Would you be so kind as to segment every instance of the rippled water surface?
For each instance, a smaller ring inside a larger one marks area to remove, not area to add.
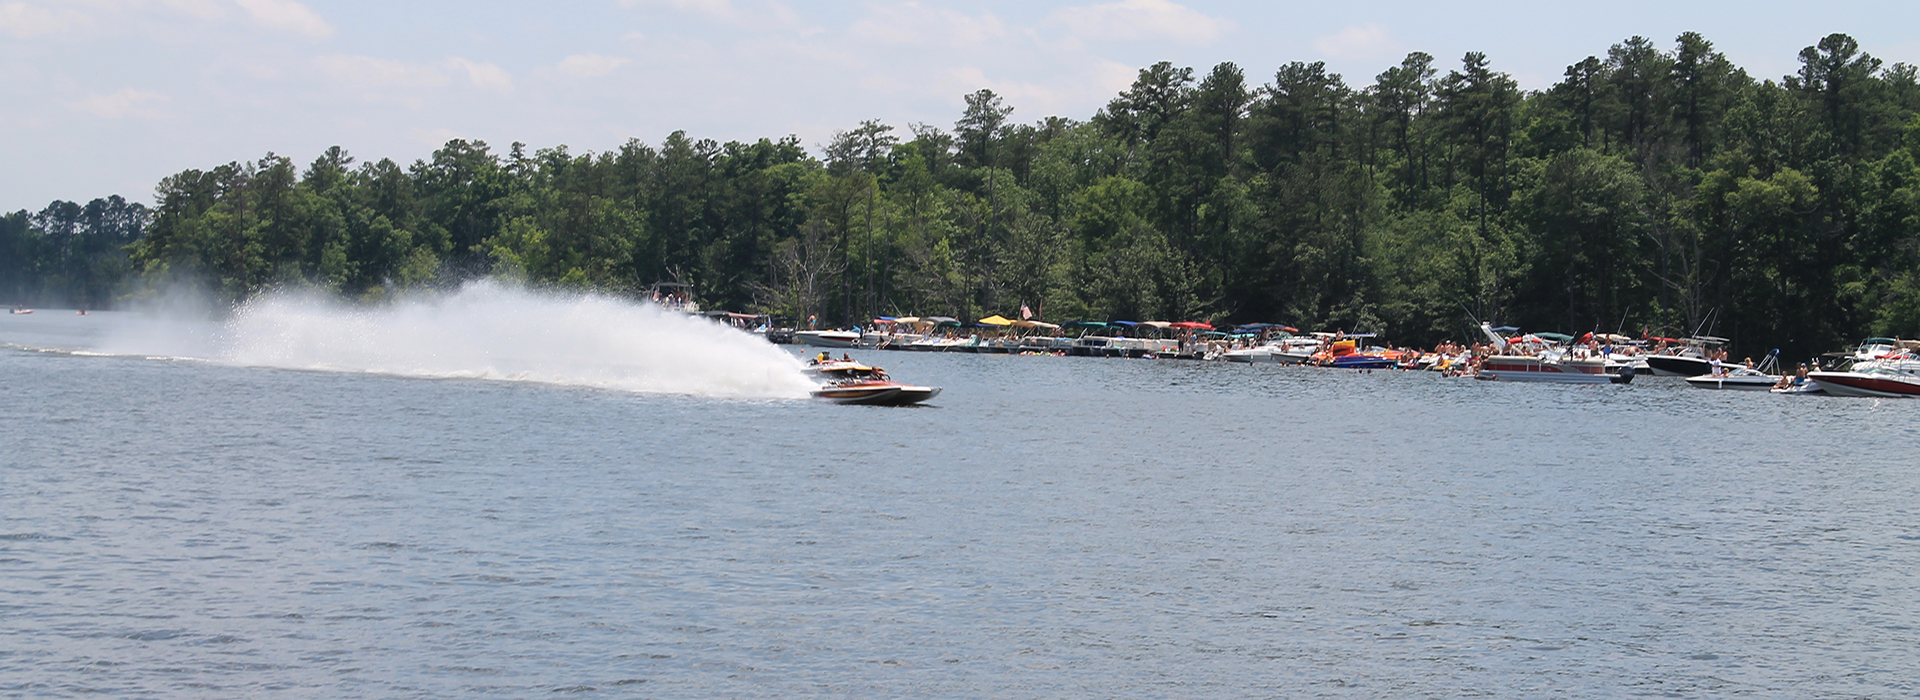
[[[967,698],[1426,697],[1910,697],[1920,692],[1920,477],[1919,402],[1710,392],[1646,377],[1628,387],[1527,386],[1403,374],[1203,363],[899,353],[863,354],[903,379],[946,387],[932,408],[851,408],[790,399],[657,394],[529,381],[429,378],[84,353],[118,315],[0,317],[0,696],[519,698],[566,692],[605,697]]]

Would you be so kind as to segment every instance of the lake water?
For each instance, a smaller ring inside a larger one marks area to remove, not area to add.
[[[1920,402],[1699,391],[1674,380],[1642,378],[1629,386],[1546,386],[1226,363],[860,352],[904,380],[946,388],[930,408],[890,409],[828,405],[768,392],[649,387],[676,366],[589,372],[590,357],[516,340],[514,372],[413,372],[326,361],[189,358],[168,349],[91,354],[142,321],[127,314],[0,316],[0,696],[518,698],[554,695],[681,698],[1911,697],[1920,692],[1920,439]]]

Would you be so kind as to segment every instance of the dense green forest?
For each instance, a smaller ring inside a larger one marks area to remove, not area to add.
[[[1867,334],[1920,334],[1920,85],[1913,65],[1886,66],[1839,33],[1801,51],[1797,73],[1774,81],[1752,77],[1692,32],[1666,49],[1637,36],[1572,65],[1550,90],[1526,92],[1477,52],[1448,67],[1416,52],[1357,88],[1319,63],[1288,63],[1258,86],[1230,62],[1203,73],[1161,62],[1086,121],[1055,117],[1027,123],[990,90],[971,94],[952,129],[862,122],[811,153],[795,138],[721,144],[676,132],[656,147],[636,140],[604,154],[455,141],[413,165],[356,161],[336,147],[302,168],[281,155],[171,175],[158,184],[152,211],[114,199],[8,216],[0,233],[0,294],[67,298],[96,307],[155,278],[200,279],[234,300],[274,284],[313,283],[371,301],[410,285],[492,274],[563,286],[632,293],[656,281],[692,282],[706,306],[855,323],[878,313],[978,317],[1030,307],[1048,319],[1276,321],[1314,328],[1378,331],[1410,344],[1460,337],[1469,316],[1541,330],[1689,333],[1703,324],[1755,353],[1779,346],[1804,357]]]

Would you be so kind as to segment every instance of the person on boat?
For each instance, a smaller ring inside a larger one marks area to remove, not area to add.
[[[823,351],[814,359],[813,364],[824,364],[831,361],[830,355],[825,351]]]
[[[847,362],[852,362],[850,354],[846,353],[843,353],[842,361]]]

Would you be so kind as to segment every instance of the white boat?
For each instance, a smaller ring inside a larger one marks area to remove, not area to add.
[[[1531,355],[1499,354],[1484,358],[1474,375],[1479,379],[1504,381],[1591,384],[1625,384],[1631,382],[1636,374],[1631,366],[1612,365],[1603,357],[1582,358],[1573,356],[1566,348],[1553,348]],[[1481,327],[1484,334],[1502,353],[1506,353],[1513,344],[1492,329],[1490,324],[1482,322]]]
[[[1751,368],[1745,366],[1714,362],[1709,373],[1688,377],[1684,380],[1696,388],[1763,391],[1772,389],[1780,382],[1780,375],[1767,373],[1777,362],[1777,350],[1768,355],[1757,367]]]
[[[1764,391],[1772,389],[1779,381],[1778,375],[1769,375],[1753,370],[1743,369],[1722,375],[1709,374],[1691,377],[1684,380],[1696,388]]]
[[[852,331],[826,330],[795,331],[794,338],[797,343],[818,347],[847,348],[858,347],[863,335]]]
[[[1507,381],[1594,384],[1627,384],[1635,377],[1629,366],[1618,373],[1610,372],[1611,367],[1606,360],[1598,358],[1567,358],[1550,355],[1537,356],[1494,355],[1483,360],[1475,376],[1482,379]]]
[[[1226,352],[1221,357],[1229,362],[1295,364],[1302,364],[1310,360],[1322,345],[1318,338],[1290,336],[1271,340],[1261,345]]]
[[[1794,383],[1786,387],[1774,388],[1770,389],[1771,393],[1792,395],[1797,394],[1807,394],[1826,393],[1824,387],[1817,381],[1809,378],[1796,379]]]

